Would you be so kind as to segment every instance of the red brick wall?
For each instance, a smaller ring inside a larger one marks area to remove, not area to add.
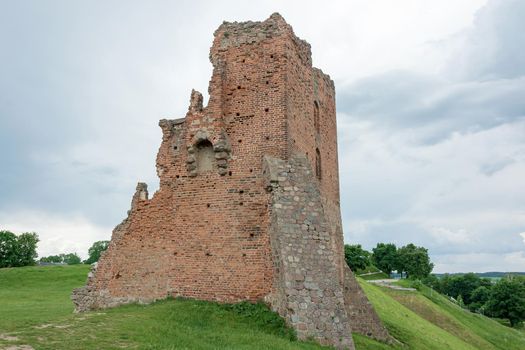
[[[311,66],[310,45],[295,36],[290,26],[279,16],[273,16],[264,22],[224,23],[216,32],[210,56],[214,69],[209,88],[210,100],[207,107],[202,107],[202,95],[193,91],[188,112],[184,119],[160,121],[164,136],[156,159],[161,188],[149,200],[135,200],[125,225],[116,233],[108,251],[100,261],[96,275],[87,285],[94,290],[103,291],[111,297],[129,300],[150,300],[172,295],[222,301],[255,300],[265,297],[272,291],[274,279],[272,256],[269,238],[269,196],[264,185],[262,162],[264,154],[287,160],[292,152],[306,153],[314,169],[316,148],[320,151],[322,162],[321,188],[323,197],[335,211],[331,221],[339,219],[334,87],[330,78]],[[213,171],[197,174],[197,143],[206,139],[214,145],[216,161]],[[315,130],[313,120],[314,100],[319,104],[319,133]]]

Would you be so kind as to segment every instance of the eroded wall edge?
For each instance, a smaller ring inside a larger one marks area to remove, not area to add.
[[[345,263],[344,272],[344,295],[347,312],[351,325],[353,331],[369,337],[389,343],[393,341],[385,327],[383,325],[375,310],[363,291],[350,268]]]

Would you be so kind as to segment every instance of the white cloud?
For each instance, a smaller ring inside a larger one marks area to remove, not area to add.
[[[523,37],[516,38],[517,28],[523,29],[522,17],[525,7],[520,1],[489,1],[488,5],[475,15],[475,19],[462,29],[427,43],[432,57],[424,62],[436,64],[436,69],[421,70],[414,66],[407,68],[400,65],[390,72],[376,72],[339,90],[338,106],[345,113],[339,113],[340,157],[343,214],[347,241],[360,243],[369,248],[382,241],[402,245],[412,242],[429,248],[438,272],[451,271],[525,270],[523,235],[516,235],[525,225],[525,187],[520,185],[525,177],[525,104],[522,96],[525,91],[524,61],[517,51],[521,50]]]
[[[455,254],[447,255],[448,254],[434,256],[433,260],[435,264],[434,272],[441,273],[447,272],[451,273],[466,272],[473,271],[464,267],[473,266],[484,266],[483,272],[493,271],[516,272],[524,271],[525,263],[525,253],[522,251],[513,251],[508,253],[502,254],[474,253],[464,254],[459,255]]]
[[[449,228],[443,227],[430,227],[429,231],[432,237],[437,244],[467,244],[471,242],[474,237],[471,233],[466,230],[462,228],[455,230]]]

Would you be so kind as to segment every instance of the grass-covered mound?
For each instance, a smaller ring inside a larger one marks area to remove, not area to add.
[[[420,291],[409,292],[396,290],[369,284],[365,281],[360,280],[361,285],[381,318],[393,336],[402,342],[410,349],[459,349],[491,349],[512,350],[525,349],[525,333],[505,326],[487,317],[472,313],[459,307],[440,294],[424,286],[420,286]]]
[[[84,284],[89,266],[34,267],[7,269],[0,269],[0,349],[16,345],[29,345],[36,349],[253,349],[319,349],[323,347],[311,342],[301,342],[294,340],[294,332],[285,325],[282,319],[262,304],[243,303],[231,305],[189,300],[165,300],[149,305],[127,305],[112,309],[73,315],[73,306],[69,298],[72,289]],[[397,291],[373,285],[358,279],[390,332],[400,342],[395,345],[386,345],[359,335],[354,335],[356,348],[373,350],[390,349],[525,349],[525,333],[504,326],[490,319],[464,311],[440,295],[423,287],[420,292]]]
[[[389,279],[388,275],[377,268],[377,267],[373,265],[369,265],[364,269],[360,269],[355,272],[355,275],[365,280]]]
[[[73,305],[69,298],[72,289],[84,285],[89,266],[81,266],[31,267],[0,270],[0,349],[7,345],[26,344],[38,349],[120,349],[124,348],[147,349],[322,349],[316,344],[296,341],[294,333],[279,316],[269,310],[265,305],[244,303],[230,305],[190,300],[165,300],[149,305],[128,305],[101,311],[73,315]]]

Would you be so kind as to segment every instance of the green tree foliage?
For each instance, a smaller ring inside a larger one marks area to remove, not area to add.
[[[505,278],[500,280],[492,287],[489,300],[487,301],[486,306],[487,311],[491,316],[495,317],[508,319],[512,327],[525,320],[525,285],[519,278]]]
[[[18,236],[9,231],[0,231],[0,267],[13,267],[33,265],[35,264],[35,260],[37,256],[36,249],[39,240],[37,233],[23,233]]]
[[[75,253],[62,254],[64,253],[57,255],[53,255],[46,257],[42,257],[39,262],[52,263],[62,263],[70,265],[80,264],[82,262],[80,257]]]
[[[17,237],[18,248],[17,246],[18,252],[18,266],[27,266],[35,264],[35,260],[38,255],[36,251],[37,245],[39,241],[38,235],[33,232],[31,233],[23,233]]]
[[[87,264],[92,264],[98,261],[102,253],[103,252],[107,249],[109,245],[109,241],[97,241],[89,248],[88,252],[89,256],[87,260],[83,262]]]
[[[451,276],[447,274],[438,280],[435,276],[422,280],[428,285],[440,292],[456,299],[459,305],[471,311],[495,317],[508,319],[512,327],[525,320],[525,278],[510,275],[500,280],[494,285],[490,279],[480,277],[473,273],[468,273],[463,275],[457,275]]]
[[[0,231],[0,268],[5,267],[11,267],[16,265],[18,259],[17,254],[17,238],[15,234],[9,231]]]
[[[426,285],[439,292],[441,292],[441,283],[440,279],[433,274],[431,274],[423,279],[422,278],[422,283]]]
[[[372,249],[371,259],[374,265],[379,269],[389,275],[390,275],[395,268],[396,268],[397,258],[398,257],[396,245],[391,243],[378,243],[376,247]]]
[[[52,255],[45,257],[41,257],[39,261],[41,262],[48,263],[63,263],[63,257],[59,255]]]
[[[60,254],[63,255],[63,262],[69,265],[73,265],[80,264],[81,262],[81,258],[75,253],[71,253],[67,254]]]
[[[490,299],[491,291],[490,287],[480,286],[473,290],[470,296],[470,303],[468,307],[471,311],[483,314],[485,313],[485,306],[489,299]]]
[[[407,278],[422,279],[428,276],[431,272],[434,266],[431,262],[426,248],[422,247],[417,247],[411,243],[398,249],[398,257],[396,261],[396,269],[401,273],[405,273]]]
[[[464,301],[465,305],[469,306],[472,303],[476,302],[477,304],[472,307],[477,308],[481,307],[480,300],[473,299],[473,292],[480,287],[484,287],[488,289],[492,288],[492,283],[489,279],[483,278],[483,279],[473,273],[466,273],[468,274],[452,276],[448,275],[443,276],[439,282],[439,286],[434,288],[442,293],[457,299],[460,294]],[[475,298],[479,298],[482,295],[478,294]],[[478,291],[478,293],[483,293],[483,291]]]
[[[345,259],[349,267],[354,271],[361,269],[365,269],[370,263],[370,253],[362,248],[358,243],[357,245],[345,245],[344,247]]]

